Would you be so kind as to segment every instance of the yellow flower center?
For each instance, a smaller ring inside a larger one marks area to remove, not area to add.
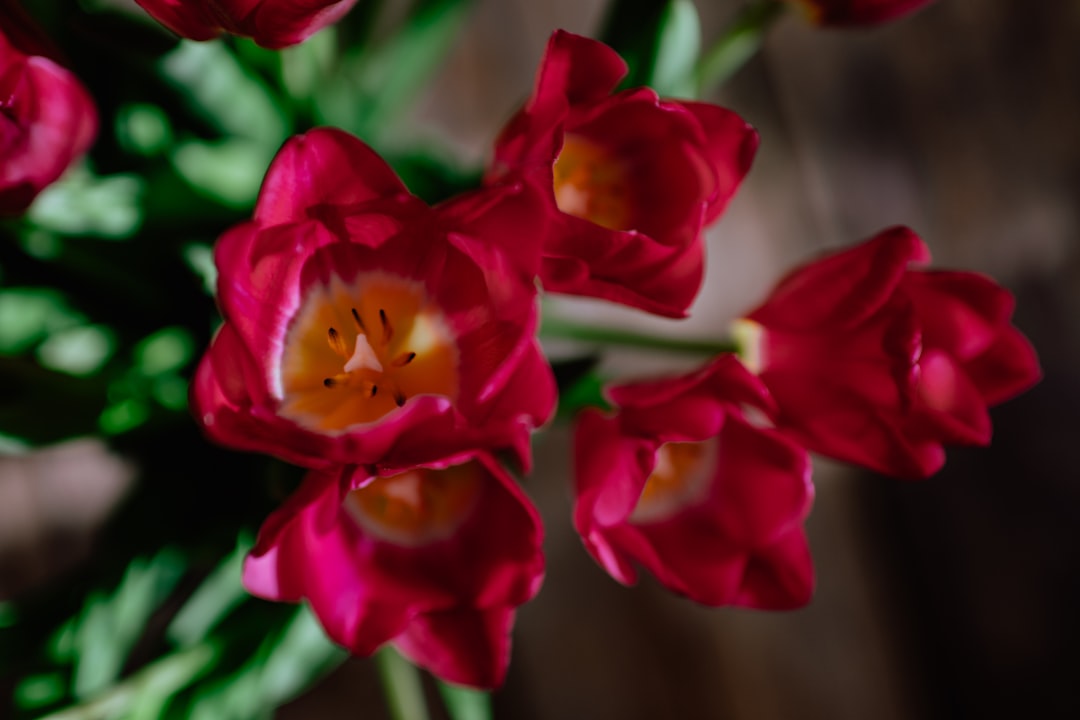
[[[377,477],[363,487],[350,491],[345,498],[344,507],[355,522],[369,534],[394,544],[415,547],[451,537],[468,516],[480,496],[482,481],[482,470],[477,461],[440,470],[416,469],[388,477]]]
[[[361,274],[349,285],[334,276],[329,284],[311,288],[286,336],[280,375],[282,402],[278,413],[316,431],[339,431],[358,424],[374,422],[403,405],[413,396],[429,394],[456,398],[459,383],[457,348],[441,310],[428,299],[421,283],[378,272]]]
[[[647,480],[640,498],[629,518],[632,522],[643,524],[663,521],[679,513],[682,509],[703,501],[708,494],[716,465],[717,446],[713,439],[699,442],[664,443],[657,451],[654,470]]]
[[[567,134],[553,168],[555,200],[559,210],[613,230],[628,230],[632,228],[632,211],[633,199],[626,167],[610,151],[598,144],[576,135]]]

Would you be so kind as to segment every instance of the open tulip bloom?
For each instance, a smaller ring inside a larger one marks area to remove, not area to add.
[[[536,300],[532,277],[538,257],[529,235],[543,230],[527,191],[519,187],[491,188],[432,210],[405,191],[392,171],[366,145],[339,130],[319,129],[289,141],[271,165],[252,221],[231,230],[217,243],[218,295],[225,322],[197,371],[192,398],[196,414],[212,439],[234,447],[270,453],[307,467],[370,463],[393,468],[446,459],[476,447],[513,450],[522,466],[529,466],[529,433],[551,415],[555,394],[553,378],[535,338]]]
[[[705,103],[662,100],[648,87],[612,93],[627,69],[621,57],[604,44],[559,30],[551,37],[539,69],[533,95],[497,139],[489,179],[521,178],[538,186],[546,199],[552,225],[543,244],[543,261],[540,276],[546,291],[597,297],[666,316],[682,317],[700,289],[704,267],[703,228],[717,220],[748,170],[758,146],[758,134],[732,111]]]
[[[776,411],[762,383],[747,372],[733,355],[723,355],[702,369],[689,375],[607,387],[606,393],[617,409],[610,415],[592,409],[581,415],[575,433],[574,461],[575,495],[574,523],[591,555],[616,579],[628,585],[635,582],[639,563],[671,590],[705,605],[732,605],[768,609],[794,608],[807,603],[814,585],[811,558],[802,525],[814,498],[807,452],[773,428],[756,426],[745,409],[767,418]]]
[[[501,683],[509,657],[510,633],[516,607],[537,593],[542,579],[541,526],[538,514],[516,484],[489,458],[478,454],[457,465],[416,468],[388,476],[375,476],[354,467],[328,472],[312,471],[295,495],[268,519],[244,568],[244,584],[252,593],[272,600],[309,603],[330,637],[358,655],[369,655],[388,641],[417,664],[452,682],[489,689]]]

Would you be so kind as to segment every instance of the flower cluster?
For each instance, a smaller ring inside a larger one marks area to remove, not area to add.
[[[704,276],[703,229],[717,219],[751,165],[759,137],[737,114],[713,105],[660,99],[649,89],[614,90],[627,69],[615,51],[593,40],[557,31],[549,42],[532,95],[499,136],[483,187],[431,207],[416,199],[371,148],[341,130],[316,129],[286,142],[267,173],[252,220],[229,230],[217,243],[218,299],[225,322],[201,362],[191,393],[195,413],[210,438],[236,448],[268,453],[311,469],[299,491],[265,523],[243,573],[249,591],[273,600],[308,601],[332,639],[361,655],[388,643],[446,680],[481,687],[497,686],[505,673],[514,610],[537,592],[543,575],[540,519],[499,459],[530,469],[530,435],[550,418],[557,396],[553,374],[537,341],[537,290],[597,297],[669,317],[684,316]],[[1010,322],[1011,297],[991,280],[971,273],[914,270],[929,259],[925,245],[908,229],[895,229],[795,270],[736,325],[740,353],[721,354],[695,373],[608,386],[609,407],[580,412],[574,436],[574,525],[596,561],[618,581],[631,584],[642,566],[667,587],[700,603],[772,609],[800,607],[813,593],[813,569],[803,525],[812,501],[809,449],[902,477],[925,477],[941,467],[944,444],[986,444],[990,436],[987,408],[1029,387],[1040,374],[1033,351]]]
[[[358,139],[335,129],[317,129],[287,142],[269,168],[252,220],[229,231],[217,244],[218,298],[225,321],[197,370],[192,395],[194,410],[210,438],[234,447],[270,453],[312,469],[298,494],[268,521],[245,568],[244,582],[253,593],[275,600],[308,600],[331,637],[361,655],[389,641],[415,661],[453,682],[488,687],[498,684],[505,669],[513,610],[537,592],[543,571],[540,524],[531,505],[494,458],[505,450],[526,470],[530,464],[529,434],[549,418],[555,403],[555,382],[535,337],[537,319],[535,275],[545,225],[541,202],[525,185],[506,184],[429,207],[408,193],[388,166]]]
[[[333,128],[317,128],[287,141],[268,168],[251,219],[228,230],[216,243],[217,299],[224,321],[202,358],[190,389],[193,412],[208,438],[233,448],[274,455],[309,471],[297,492],[266,521],[244,566],[243,581],[252,594],[277,601],[308,602],[331,638],[361,656],[387,644],[448,681],[488,689],[505,677],[515,610],[538,592],[544,573],[541,518],[509,470],[531,470],[531,435],[551,419],[559,391],[538,339],[538,291],[598,298],[672,319],[685,317],[704,279],[704,231],[721,216],[753,162],[760,137],[737,113],[712,104],[661,98],[650,88],[619,89],[628,67],[613,48],[560,30],[551,36],[530,97],[498,135],[481,186],[431,207],[410,193],[385,161],[358,138]],[[815,578],[803,525],[814,497],[809,451],[899,477],[926,478],[942,467],[946,445],[986,445],[992,432],[987,409],[1029,388],[1041,374],[1034,351],[1011,322],[1011,294],[980,274],[925,269],[930,251],[910,229],[895,228],[795,269],[732,330],[736,348],[688,374],[611,384],[603,405],[578,412],[574,434],[574,524],[591,556],[617,581],[632,585],[642,567],[675,592],[703,604],[786,610],[808,602]],[[88,148],[98,128],[93,102],[17,5],[0,0],[0,214],[18,214]],[[347,13],[357,0],[136,0],[151,15],[180,36],[203,41],[229,31],[273,49],[296,43]],[[914,11],[929,0],[795,0],[823,25],[874,24]]]

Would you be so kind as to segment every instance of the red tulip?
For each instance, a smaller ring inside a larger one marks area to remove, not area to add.
[[[448,681],[487,689],[501,684],[509,658],[510,632],[516,607],[536,595],[542,580],[541,524],[537,513],[513,481],[488,457],[480,455],[463,465],[416,468],[397,475],[376,477],[354,469],[310,473],[299,491],[267,520],[244,567],[244,584],[253,594],[276,601],[307,601],[331,638],[357,655],[369,655],[387,641],[419,665]]]
[[[543,249],[542,279],[545,290],[602,298],[668,316],[683,317],[702,283],[704,252],[701,229],[716,220],[748,170],[759,142],[756,132],[734,113],[714,105],[659,99],[652,89],[640,88],[612,94],[627,66],[613,50],[598,42],[558,30],[549,41],[532,97],[500,134],[488,179],[525,178],[542,189],[553,223]]]
[[[916,270],[911,265],[929,262],[929,253],[922,240],[906,228],[892,228],[851,249],[831,254],[798,268],[781,281],[763,305],[749,314],[748,363],[765,383],[779,406],[778,424],[812,450],[896,476],[922,478],[935,473],[944,462],[943,444],[986,445],[991,439],[991,425],[987,409],[1031,387],[1041,376],[1035,352],[1020,332],[1010,324],[1013,307],[1012,295],[988,278],[974,273]]]
[[[543,218],[527,188],[499,187],[471,194],[432,209],[408,193],[387,165],[368,147],[345,132],[319,128],[287,142],[270,167],[252,220],[223,235],[216,249],[219,301],[225,321],[200,365],[192,388],[195,413],[212,439],[233,447],[269,453],[308,467],[323,468],[339,463],[403,468],[479,448],[512,448],[527,467],[530,431],[549,417],[555,400],[554,379],[535,338],[537,318],[534,277]]]
[[[321,29],[338,21],[356,4],[357,0],[135,0],[156,20],[181,37],[197,40],[209,40],[224,32],[250,37],[264,47],[276,49],[299,43]]]
[[[42,189],[59,178],[68,167],[90,147],[97,133],[97,114],[90,96],[75,76],[49,57],[49,47],[19,7],[6,4],[0,8],[0,215],[18,214],[24,211]]]
[[[642,565],[669,589],[706,605],[733,605],[769,609],[793,608],[806,603],[812,593],[813,569],[802,525],[814,497],[806,452],[774,429],[756,426],[747,416],[747,408],[769,417],[775,410],[764,386],[728,354],[691,375],[611,387],[607,393],[618,408],[612,416],[593,410],[584,412],[576,429],[574,454],[576,487],[575,525],[591,555],[617,580],[627,585],[636,582],[635,563]]]
[[[881,24],[914,12],[934,0],[788,0],[802,7],[814,23],[826,26],[860,26]]]

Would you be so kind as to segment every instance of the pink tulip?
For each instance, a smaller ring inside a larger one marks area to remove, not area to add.
[[[813,586],[812,562],[802,525],[813,499],[809,461],[804,450],[775,430],[750,422],[749,409],[767,419],[775,410],[762,383],[746,371],[734,356],[724,355],[692,375],[611,387],[607,393],[617,409],[610,416],[591,409],[582,415],[575,433],[574,461],[576,488],[574,523],[592,557],[620,583],[634,584],[640,564],[671,590],[705,605],[732,605],[768,609],[794,608],[808,602]]]
[[[480,448],[510,448],[524,467],[529,465],[529,434],[550,416],[555,400],[555,382],[535,337],[537,320],[535,274],[543,215],[528,188],[506,186],[479,191],[431,209],[408,193],[388,166],[366,145],[340,130],[318,129],[288,141],[269,168],[252,220],[227,232],[216,246],[219,302],[225,322],[199,366],[191,394],[195,413],[210,438],[232,447],[268,453],[307,467],[324,468],[337,464],[374,464],[384,468],[405,468]]]
[[[500,133],[488,181],[522,177],[542,189],[553,226],[544,244],[541,278],[547,291],[602,298],[666,316],[683,317],[702,283],[704,255],[701,230],[717,219],[748,170],[759,142],[756,132],[734,113],[714,105],[659,99],[652,89],[640,88],[612,94],[627,68],[623,60],[607,45],[559,30],[550,38],[531,99]]]
[[[542,580],[541,524],[537,513],[514,482],[488,456],[478,455],[462,465],[416,468],[397,475],[374,477],[359,468],[310,473],[301,488],[266,521],[244,568],[244,584],[253,594],[276,601],[307,601],[331,638],[357,655],[368,655],[389,642],[407,657],[447,681],[482,688],[492,688],[502,683],[509,657],[510,633],[516,607],[536,595]]]
[[[66,169],[90,147],[97,133],[97,114],[90,96],[75,76],[52,59],[49,45],[18,5],[0,4],[0,215],[20,214],[27,208],[40,191],[60,177]]]
[[[943,444],[986,445],[991,439],[991,425],[987,409],[1031,387],[1041,376],[1035,352],[1020,332],[1010,324],[1013,307],[1012,295],[988,278],[974,273],[918,270],[910,266],[927,263],[931,257],[924,243],[907,228],[892,228],[855,247],[824,256],[793,271],[777,285],[765,303],[747,315],[752,341],[748,348],[749,363],[772,393],[779,407],[778,424],[809,449],[895,476],[921,478],[933,474],[944,464]]]
[[[338,21],[356,4],[357,0],[135,0],[156,20],[181,37],[197,40],[209,40],[225,32],[250,37],[264,47],[276,49],[299,43],[321,29]]]

